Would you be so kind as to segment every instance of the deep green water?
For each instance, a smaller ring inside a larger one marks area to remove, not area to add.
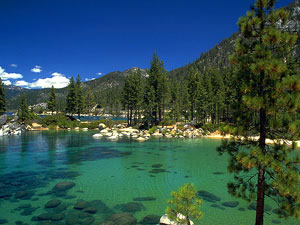
[[[215,148],[220,144],[219,140],[198,139],[192,140],[166,139],[154,139],[143,143],[139,143],[125,139],[115,142],[92,138],[93,132],[86,132],[49,131],[45,132],[31,132],[17,137],[0,137],[0,224],[2,219],[8,220],[8,224],[16,224],[16,220],[31,224],[42,224],[44,223],[31,221],[32,217],[48,212],[52,213],[53,209],[45,209],[46,202],[52,199],[60,199],[67,208],[61,212],[68,217],[80,211],[73,209],[74,204],[80,199],[87,201],[102,200],[96,213],[91,215],[95,220],[94,224],[99,224],[114,213],[118,213],[122,211],[137,211],[132,214],[140,222],[145,215],[154,214],[160,216],[164,214],[166,203],[171,191],[188,182],[194,183],[198,189],[206,191],[214,195],[217,199],[213,203],[209,198],[204,201],[201,209],[204,214],[203,220],[195,224],[218,225],[254,225],[255,211],[248,209],[249,203],[239,199],[235,199],[227,193],[226,184],[233,177],[226,172],[227,162],[226,156],[218,156]],[[265,224],[300,224],[295,219],[281,220],[270,210],[265,215]],[[60,181],[70,181],[77,185],[65,192],[55,193],[48,193]],[[238,201],[239,205],[234,208],[223,206],[222,202]],[[139,197],[152,197],[147,201],[133,201]],[[128,209],[124,204],[135,202],[134,207]],[[267,200],[267,204],[275,210],[276,205]],[[64,220],[46,224],[65,224]]]

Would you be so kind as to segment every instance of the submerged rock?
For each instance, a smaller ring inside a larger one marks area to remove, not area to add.
[[[52,221],[59,221],[64,219],[65,218],[65,214],[63,213],[56,213],[58,214],[53,214],[51,218]]]
[[[248,207],[249,210],[256,210],[256,203],[251,203]],[[267,204],[265,204],[264,207],[264,211],[271,211],[272,209],[272,207]]]
[[[158,173],[169,172],[167,170],[159,168],[155,169],[152,169],[152,170],[148,172],[153,173]]]
[[[140,211],[146,208],[144,206],[142,203],[133,202],[129,202],[131,203],[121,204],[116,206],[117,209],[119,209],[124,212],[132,212],[132,213]]]
[[[72,211],[67,214],[66,213],[65,220],[65,224],[68,225],[85,224],[85,225],[94,224],[92,223],[96,220],[95,219],[91,214],[79,211]]]
[[[153,201],[157,199],[154,197],[136,197],[138,198],[133,198],[134,201]]]
[[[152,214],[150,215],[148,215],[143,218],[143,220],[139,223],[147,225],[159,224],[160,220],[160,217],[156,215]]]
[[[60,182],[55,185],[52,190],[52,191],[57,192],[66,191],[72,188],[76,185],[74,182],[66,181],[62,182]]]
[[[51,213],[43,213],[44,214],[40,214],[38,217],[38,220],[43,220],[41,221],[46,220],[51,220],[51,217],[54,215]]]
[[[113,212],[105,203],[100,200],[94,200],[89,202],[89,207],[93,207],[94,208],[98,210],[96,211],[107,214],[112,214]]]
[[[61,200],[55,199],[49,201],[45,204],[45,208],[54,208],[61,204]]]
[[[90,213],[91,214],[95,214],[97,211],[97,209],[93,207],[86,207],[88,208],[84,208],[83,211],[84,212]]]
[[[223,175],[225,173],[223,172],[215,172],[212,174],[217,175]]]
[[[31,204],[27,203],[29,204],[25,204],[19,205],[19,207],[17,208],[22,209],[31,208]]]
[[[162,164],[154,164],[153,163],[152,168],[160,168],[164,165]]]
[[[207,201],[212,202],[220,201],[222,199],[217,196],[209,192],[202,190],[201,190],[197,192],[198,197],[202,197],[203,199],[203,200]]]
[[[4,224],[8,223],[8,220],[4,219],[0,219],[0,224]]]
[[[220,206],[217,204],[212,204],[211,207],[216,208],[223,210],[225,210],[225,208],[221,206]]]
[[[24,211],[19,215],[26,216],[32,215],[33,212],[40,208],[39,206],[37,207],[33,207],[24,209]]]
[[[223,202],[222,205],[224,206],[233,208],[238,206],[239,204],[240,203],[236,201],[232,201],[230,202]]]
[[[89,207],[89,202],[85,201],[79,201],[74,205],[74,209],[79,209],[79,210]]]
[[[109,218],[107,222],[108,222],[109,225],[109,222],[112,222],[112,224],[117,225],[135,225],[137,224],[137,220],[129,213],[117,213],[119,214],[114,214]]]

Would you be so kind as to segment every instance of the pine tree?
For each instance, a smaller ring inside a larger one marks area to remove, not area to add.
[[[146,88],[148,88],[147,92],[153,92],[155,98],[153,104],[154,104],[152,108],[151,106],[152,113],[151,120],[153,120],[154,124],[159,124],[162,120],[163,115],[167,104],[168,103],[169,91],[169,87],[168,83],[169,81],[167,77],[167,71],[165,70],[163,61],[159,59],[156,53],[154,53],[153,57],[150,63],[149,77],[147,79],[147,83]],[[148,97],[152,95],[150,93],[150,95]]]
[[[191,104],[189,100],[188,86],[188,82],[186,80],[182,80],[180,81],[181,87],[180,100],[181,104],[181,108],[180,110],[182,115],[184,116],[185,120],[188,120],[190,116],[190,112]]]
[[[5,96],[4,83],[3,85],[2,81],[0,77],[0,116],[4,114],[6,111],[6,101]]]
[[[144,110],[144,125],[147,130],[151,125],[152,125],[156,123],[156,117],[155,117],[153,112],[156,112],[156,104],[155,91],[153,87],[147,81],[144,96],[143,106]]]
[[[190,220],[192,219],[199,220],[203,215],[201,211],[200,212],[200,207],[203,201],[202,200],[197,198],[197,192],[195,186],[191,184],[184,184],[184,186],[180,187],[178,191],[174,191],[171,193],[172,199],[168,201],[169,205],[169,206],[166,211],[168,216],[171,220],[176,222],[179,224],[184,224],[191,225]]]
[[[176,121],[180,121],[179,120],[181,116],[181,112],[180,107],[181,109],[180,89],[180,85],[177,79],[175,80],[173,80],[171,84],[171,107],[171,111],[172,119]]]
[[[188,87],[189,99],[191,108],[190,111],[191,118],[192,122],[194,120],[195,112],[198,103],[200,92],[200,76],[201,76],[199,71],[195,66],[191,66],[188,73]]]
[[[88,114],[88,120],[90,123],[90,115],[93,107],[96,105],[94,95],[92,92],[91,88],[88,86],[87,88],[85,97],[86,107]]]
[[[223,113],[225,97],[225,88],[223,78],[221,75],[220,71],[219,71],[215,68],[211,68],[208,73],[210,74],[212,85],[212,96],[211,96],[213,103],[213,113],[214,115],[212,119],[213,119],[213,123],[219,124],[221,116]]]
[[[66,98],[67,102],[66,112],[71,114],[72,116],[77,110],[77,96],[75,84],[73,76],[70,81],[70,83],[68,87],[68,93]]]
[[[137,119],[137,115],[141,104],[142,96],[143,98],[142,91],[142,81],[141,72],[139,68],[136,72],[132,72],[125,78],[125,82],[122,95],[122,101],[125,106],[127,110],[128,124],[132,125],[133,118]]]
[[[203,105],[205,113],[205,118],[208,119],[208,118],[212,120],[213,114],[213,104],[214,106],[213,97],[213,92],[212,79],[209,73],[207,71],[204,75],[203,79],[204,83],[205,92],[203,97],[205,100],[205,104]]]
[[[53,84],[52,86],[49,97],[48,106],[48,108],[51,112],[53,116],[53,113],[56,109],[57,107],[56,94]]]
[[[238,88],[236,84],[238,82],[235,75],[236,75],[232,69],[233,68],[228,68],[228,69],[224,71],[224,84],[225,90],[224,88],[225,93],[225,97],[224,101],[225,105],[225,110],[224,115],[225,121],[229,122],[233,122],[233,116],[234,106],[237,102],[237,93]]]
[[[221,153],[228,152],[230,157],[229,171],[235,173],[235,181],[228,184],[229,191],[232,195],[249,200],[256,199],[256,225],[262,225],[263,223],[265,197],[269,197],[276,201],[280,208],[276,210],[283,217],[293,216],[300,218],[300,208],[299,201],[300,197],[299,180],[299,157],[293,153],[295,146],[288,146],[285,140],[294,140],[299,137],[300,121],[296,111],[300,109],[300,76],[293,55],[297,36],[282,30],[278,29],[286,24],[288,16],[287,12],[283,10],[274,10],[274,0],[257,0],[250,12],[239,20],[238,24],[240,28],[241,37],[236,41],[236,50],[230,61],[234,64],[239,84],[240,106],[238,112],[237,127],[232,130],[234,135],[241,137],[230,141],[224,141],[217,151]],[[258,134],[258,140],[250,137]],[[272,144],[266,143],[266,139],[272,140]]]
[[[27,100],[25,94],[22,92],[20,96],[20,102],[18,114],[19,118],[19,120],[23,122],[30,118],[30,114],[29,109],[27,102]]]
[[[207,91],[205,87],[204,78],[204,76],[200,76],[198,86],[199,92],[197,95],[196,103],[197,101],[196,108],[196,114],[197,122],[200,122],[205,123],[206,119],[207,105],[206,105],[208,97],[207,95]]]
[[[80,75],[78,75],[76,81],[75,87],[76,97],[76,103],[78,118],[80,120],[81,113],[83,112],[84,108],[84,97],[82,85]]]

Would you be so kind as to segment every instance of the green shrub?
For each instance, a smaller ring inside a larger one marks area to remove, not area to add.
[[[166,117],[166,119],[165,117],[161,123],[162,126],[170,126],[175,124],[177,122],[174,120],[172,120],[168,117]]]
[[[56,130],[56,125],[52,124],[51,124],[47,127],[51,130]]]
[[[154,126],[149,129],[149,133],[152,134],[156,132],[157,128],[158,127]]]
[[[61,128],[65,129],[70,128],[74,128],[79,126],[80,124],[81,123],[76,120],[73,120],[73,121],[68,117],[64,115],[60,114],[56,114],[58,115],[50,115],[40,119],[42,126],[53,127],[57,125]]]
[[[100,122],[98,121],[92,121],[89,123],[82,123],[80,124],[80,128],[83,128],[94,129],[98,128]]]
[[[183,130],[184,125],[183,124],[179,124],[176,126],[178,128],[176,129]]]

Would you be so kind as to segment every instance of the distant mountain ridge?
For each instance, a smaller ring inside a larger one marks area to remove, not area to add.
[[[239,34],[235,32],[232,36],[223,40],[214,47],[205,53],[201,54],[201,56],[192,63],[170,71],[168,74],[170,78],[183,77],[187,77],[188,68],[192,65],[196,65],[201,72],[206,72],[210,67],[215,67],[221,70],[230,66],[229,57],[234,51],[235,45],[235,41]],[[50,89],[26,89],[10,85],[5,87],[8,105],[8,110],[15,110],[18,106],[18,98],[21,92],[24,92],[27,96],[28,104],[31,105],[47,101],[49,95]],[[138,67],[134,67],[124,71],[115,71],[93,80],[84,82],[84,86],[89,86],[93,91],[96,94],[109,88],[115,88],[120,90],[124,84],[125,78],[131,71],[136,71]],[[300,37],[300,0],[296,0],[284,8],[290,12],[290,18],[286,26],[282,28],[297,33]],[[57,89],[56,91],[58,99],[62,100],[67,95],[67,87],[62,89]],[[300,38],[298,38],[298,43],[296,57],[300,57]],[[147,76],[147,70],[141,68],[142,75]]]
[[[18,107],[18,102],[20,94],[23,92],[25,93],[29,105],[35,105],[42,102],[46,102],[48,99],[50,91],[50,88],[40,89],[29,89],[16,86],[12,85],[4,85],[5,91],[6,91],[7,105],[8,110],[16,110]],[[115,71],[107,74],[96,79],[85,82],[83,82],[83,86],[86,87],[88,86],[93,90],[94,94],[113,87],[118,87],[123,85],[126,77],[130,72],[134,72],[140,69],[142,76],[146,76],[148,72],[144,69],[141,69],[137,67],[133,67],[124,71]],[[69,89],[65,88],[60,89],[56,89],[56,93],[58,100],[63,99],[66,95]]]

